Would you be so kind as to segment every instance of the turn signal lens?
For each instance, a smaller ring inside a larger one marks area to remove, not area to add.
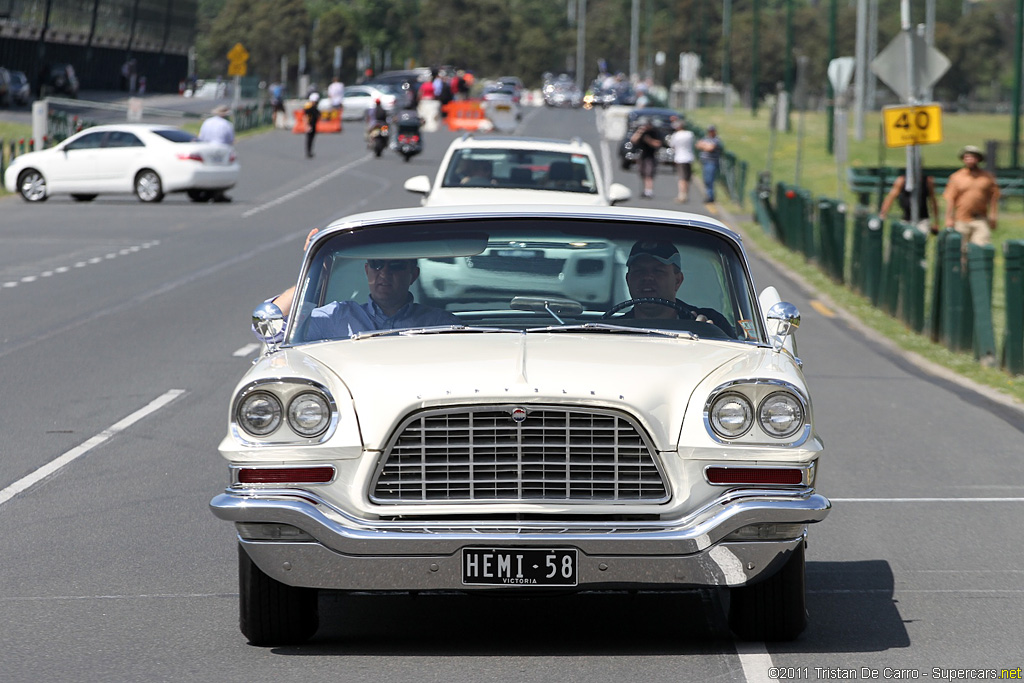
[[[780,438],[784,438],[792,435],[802,427],[804,420],[803,410],[800,402],[791,394],[784,392],[777,392],[768,396],[761,404],[758,411],[758,418],[761,426],[768,435]]]
[[[740,484],[759,485],[799,485],[803,483],[804,470],[797,468],[767,468],[745,467],[708,467],[705,471],[705,475],[709,483],[723,485],[736,485]]]
[[[254,392],[243,400],[239,406],[236,418],[238,423],[245,431],[254,436],[265,436],[275,431],[281,423],[283,410],[281,404],[276,397],[266,392]]]
[[[242,468],[238,470],[238,483],[245,484],[310,484],[327,483],[333,480],[335,472],[334,468],[329,466],[319,466],[317,467],[285,467],[263,468]]]
[[[749,401],[738,393],[726,393],[716,399],[712,405],[709,412],[710,424],[717,434],[725,438],[736,438],[741,436],[749,430],[753,423],[753,409]]]

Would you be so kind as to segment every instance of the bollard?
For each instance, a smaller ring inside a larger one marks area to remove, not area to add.
[[[920,333],[924,328],[924,315],[925,283],[927,263],[925,254],[927,242],[927,236],[918,230],[905,223],[906,228],[903,233],[905,255],[906,259],[903,274],[903,283],[901,295],[901,307],[904,321],[912,331]]]
[[[992,294],[994,249],[992,245],[980,246],[969,243],[967,253],[969,296],[973,309],[973,347],[975,358],[988,367],[994,367],[996,363],[994,331],[992,316]]]
[[[883,266],[880,299],[880,307],[894,317],[899,317],[899,295],[903,268],[905,264],[904,243],[902,236],[904,222],[894,220],[890,222],[888,245],[888,256]]]
[[[883,233],[884,222],[875,215],[869,215],[866,225],[867,229],[864,236],[862,261],[863,269],[864,293],[875,307],[879,306],[882,292],[883,256]]]
[[[1002,355],[1002,367],[1013,375],[1024,374],[1024,240],[1008,240],[1003,244],[1005,263],[1005,283],[1006,325]]]
[[[946,230],[940,237],[940,254],[941,260],[938,266],[942,280],[937,324],[940,338],[946,347],[953,351],[965,350],[964,337],[973,333],[972,329],[969,333],[964,329],[969,319],[966,313],[970,305],[965,294],[964,280],[962,272],[961,235],[951,230]]]

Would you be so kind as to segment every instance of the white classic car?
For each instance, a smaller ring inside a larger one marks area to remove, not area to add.
[[[210,502],[214,515],[235,524],[239,547],[241,631],[253,645],[300,643],[318,631],[318,591],[529,592],[716,589],[729,591],[729,625],[741,640],[794,639],[805,627],[804,551],[808,525],[825,519],[831,503],[814,489],[822,443],[814,430],[811,400],[793,342],[800,315],[770,287],[756,294],[740,238],[716,220],[687,213],[617,208],[468,206],[366,213],[339,220],[317,233],[309,244],[289,311],[267,302],[254,312],[254,326],[268,346],[232,392],[228,429],[219,449],[228,466],[229,485]],[[429,264],[449,265],[446,286],[430,288],[429,305],[421,302]]]
[[[424,174],[407,180],[404,186],[407,191],[423,195],[421,202],[424,206],[558,203],[593,206],[609,206],[630,199],[632,192],[619,182],[606,186],[592,147],[578,138],[569,141],[537,138],[492,136],[480,138],[467,133],[451,143],[433,180]]]

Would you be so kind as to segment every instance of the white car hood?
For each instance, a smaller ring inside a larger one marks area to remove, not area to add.
[[[674,448],[690,395],[702,380],[729,362],[735,372],[749,371],[758,366],[765,349],[733,342],[655,338],[611,334],[533,333],[449,334],[376,338],[312,344],[286,350],[290,367],[310,366],[301,357],[308,356],[334,372],[351,394],[365,449],[380,449],[398,421],[415,409],[455,404],[532,403],[588,405],[621,409],[637,415],[659,448]]]
[[[539,203],[586,206],[609,206],[608,198],[601,193],[593,194],[577,192],[566,192],[531,189],[458,187],[460,188],[437,188],[427,195],[423,203],[426,206],[466,205],[489,205],[508,204],[535,205]]]

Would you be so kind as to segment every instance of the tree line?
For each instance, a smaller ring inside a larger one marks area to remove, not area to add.
[[[348,83],[356,81],[367,67],[376,71],[414,66],[453,65],[483,76],[518,75],[529,86],[538,87],[543,73],[574,73],[577,46],[576,3],[582,0],[199,0],[196,44],[199,76],[226,75],[228,49],[240,41],[249,52],[249,73],[272,81],[280,76],[281,56],[286,56],[293,78],[299,66],[299,46],[306,45],[306,70],[316,82],[326,83],[334,73],[335,46],[342,48],[341,78]],[[775,92],[777,82],[793,84],[795,63],[806,56],[808,90],[813,96],[826,90],[828,57],[855,55],[856,0],[731,0],[730,31],[723,31],[724,0],[640,0],[638,54],[639,71],[663,85],[677,77],[677,56],[682,52],[698,53],[702,61],[701,77],[727,81],[745,97]],[[936,100],[1006,100],[1013,87],[1015,33],[1017,29],[1016,0],[936,0],[935,45],[954,65],[935,87]],[[590,83],[603,63],[612,72],[629,73],[633,0],[586,0],[584,82]],[[899,2],[879,0],[877,50],[883,49],[900,31]],[[912,0],[912,21],[924,22],[925,0]],[[667,57],[663,66],[656,66],[654,55],[662,51]]]

